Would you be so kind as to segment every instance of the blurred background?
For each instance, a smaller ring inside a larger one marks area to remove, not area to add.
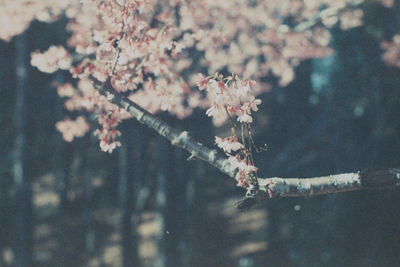
[[[0,41],[0,148],[0,266],[238,266],[242,267],[269,266],[400,266],[400,190],[381,190],[347,193],[310,198],[273,199],[242,213],[233,206],[246,193],[217,170],[198,160],[187,161],[188,153],[172,146],[149,129],[133,120],[124,121],[120,127],[123,146],[111,154],[101,152],[96,137],[91,133],[70,143],[65,143],[54,125],[68,114],[58,96],[53,82],[62,83],[69,79],[67,73],[44,74],[29,66],[29,54],[35,49],[46,50],[50,44],[63,44],[67,38],[67,33],[60,33],[66,22],[62,20],[49,24],[33,22],[28,31],[9,42]],[[364,10],[364,25],[347,31],[336,27],[332,29],[332,48],[337,52],[329,57],[304,61],[296,70],[296,80],[284,88],[272,81],[270,91],[260,96],[263,103],[255,117],[255,137],[258,144],[268,144],[268,150],[256,156],[260,176],[308,177],[371,169],[376,170],[400,166],[400,69],[386,66],[382,59],[381,40],[390,40],[400,29],[400,7],[388,9],[381,6],[373,5]],[[203,110],[196,110],[191,117],[181,121],[166,114],[158,114],[176,128],[188,130],[196,139],[211,147],[215,136],[230,129],[215,129]]]

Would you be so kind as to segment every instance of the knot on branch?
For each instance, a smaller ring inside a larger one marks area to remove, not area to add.
[[[217,156],[217,151],[215,150],[211,150],[209,153],[209,157],[210,161],[215,161],[215,160]]]
[[[235,206],[237,208],[240,210],[246,210],[252,207],[258,203],[261,202],[260,192],[259,188],[258,183],[256,184],[251,184],[247,189],[246,196],[236,203]]]

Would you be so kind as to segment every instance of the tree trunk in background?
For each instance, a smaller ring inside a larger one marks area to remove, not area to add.
[[[118,149],[118,160],[119,182],[119,199],[121,214],[121,229],[122,251],[122,266],[127,267],[132,265],[132,257],[131,253],[132,249],[131,219],[132,191],[132,181],[131,177],[128,177],[128,160],[127,149],[126,145],[124,145]]]
[[[156,180],[157,184],[156,189],[156,200],[157,210],[156,219],[158,222],[160,227],[157,236],[157,249],[156,258],[154,266],[157,267],[169,267],[168,262],[169,231],[168,230],[168,211],[169,205],[168,201],[169,197],[168,195],[169,185],[168,183],[173,182],[167,178],[170,178],[170,164],[169,160],[171,156],[171,149],[169,144],[167,140],[161,136],[156,136],[156,148],[155,152],[156,168],[157,168],[156,175]]]
[[[138,179],[137,175],[131,175],[135,172],[131,171],[129,167],[131,165],[128,154],[129,146],[125,137],[128,131],[123,131],[121,138],[122,146],[118,150],[118,160],[119,182],[119,199],[121,214],[121,223],[122,259],[122,267],[139,266],[136,237],[133,233],[135,230],[135,224],[132,228],[132,214],[134,207],[134,199],[135,195],[134,188],[134,180]],[[134,165],[139,164],[135,160]],[[137,131],[136,129],[132,131]]]
[[[16,69],[15,127],[15,140],[13,166],[13,171],[15,191],[15,203],[16,207],[15,216],[14,241],[14,251],[15,267],[32,266],[32,227],[33,221],[31,183],[24,170],[25,146],[25,96],[28,89],[28,72],[27,68],[28,62],[28,54],[26,37],[27,33],[23,33],[15,39]]]
[[[54,163],[54,170],[56,182],[56,189],[59,196],[60,202],[59,208],[61,212],[68,207],[68,193],[69,183],[70,169],[72,160],[73,150],[72,144],[63,140],[62,136],[59,132],[58,135],[55,151],[59,151],[59,153],[56,153]],[[63,120],[65,115],[64,108],[64,101],[61,97],[57,97],[55,109],[55,114],[58,121]],[[55,79],[58,84],[62,84],[65,83],[65,78],[62,72],[58,72]]]
[[[183,261],[188,247],[186,241],[186,236],[190,227],[187,223],[190,215],[186,209],[186,196],[187,182],[194,174],[187,171],[187,162],[185,156],[188,157],[187,152],[179,148],[174,148],[173,151],[173,171],[169,180],[168,178],[169,192],[168,196],[169,198],[168,218],[171,220],[168,222],[169,242],[169,248],[167,253],[168,257],[169,266],[186,266]]]
[[[176,252],[177,266],[193,266],[194,253],[199,242],[196,239],[196,233],[200,233],[198,226],[201,216],[199,203],[197,203],[199,190],[198,189],[197,179],[200,177],[205,177],[205,163],[197,159],[187,160],[189,154],[185,151],[176,147],[174,150],[176,166],[174,169],[175,182],[171,191],[173,191],[171,202],[173,208],[170,212],[174,219],[174,229],[172,229],[174,233],[173,237],[177,241],[173,244],[176,248]],[[199,120],[195,118],[184,123],[178,121],[177,124],[181,124],[181,128],[187,128],[194,132],[199,133],[203,131],[209,134],[212,130],[208,131],[204,129],[208,126],[203,124],[201,130],[199,127]],[[203,133],[203,140],[206,140],[210,137]]]
[[[179,246],[182,248],[181,254],[182,258],[182,266],[193,266],[194,253],[196,248],[196,233],[199,233],[198,224],[199,215],[200,215],[198,203],[198,186],[197,181],[200,177],[204,177],[205,173],[205,163],[198,160],[194,160],[196,161],[189,162],[184,176],[187,180],[185,188],[184,203],[185,205],[183,214],[185,214],[183,232],[183,237]]]
[[[68,190],[69,186],[70,166],[72,161],[73,149],[71,144],[67,143],[60,138],[59,143],[56,145],[60,148],[56,150],[61,152],[57,153],[55,162],[54,166],[55,170],[54,170],[56,182],[56,189],[59,196],[60,202],[59,207],[60,211],[66,210],[68,207]]]
[[[185,240],[186,233],[188,229],[186,223],[188,215],[185,209],[185,203],[186,183],[185,179],[187,174],[186,169],[186,164],[184,156],[184,150],[177,148],[173,148],[175,166],[172,174],[176,180],[172,186],[171,192],[174,192],[171,194],[170,204],[173,208],[169,209],[169,215],[174,219],[174,223],[171,226],[169,232],[171,232],[171,239],[173,240],[172,249],[176,256],[172,256],[177,260],[175,266],[185,266],[183,263],[183,258],[185,254],[186,247]]]
[[[81,154],[81,163],[80,167],[82,175],[85,180],[86,193],[85,198],[85,223],[86,227],[85,236],[85,247],[87,252],[91,254],[95,253],[96,247],[96,222],[94,217],[94,213],[96,206],[95,192],[95,188],[93,185],[93,174],[91,174],[89,166],[90,147],[94,146],[94,142],[95,138],[91,135],[85,137],[85,145],[81,145],[80,149],[77,153]]]
[[[136,217],[140,216],[141,213],[144,209],[149,196],[151,192],[151,187],[154,181],[151,177],[151,174],[144,168],[149,165],[149,161],[145,159],[146,155],[146,149],[149,145],[148,134],[148,129],[138,122],[134,123],[133,138],[129,139],[134,141],[134,144],[130,147],[133,151],[134,157],[133,162],[134,160],[134,169],[130,171],[134,174],[135,178],[133,183],[134,199],[134,206],[133,210]],[[134,228],[133,236],[136,236],[136,232]],[[135,220],[136,225],[139,220]]]
[[[0,176],[0,215],[1,213],[0,220],[0,225],[2,226],[0,229],[0,266],[6,266],[6,260],[4,256],[5,250],[8,245],[9,237],[9,232],[10,222],[9,215],[11,214],[9,194],[8,195],[9,187],[8,181],[6,173],[1,169]]]
[[[68,199],[69,181],[71,165],[72,162],[73,148],[72,144],[63,140],[60,133],[58,133],[59,139],[58,137],[56,146],[60,149],[56,149],[56,151],[60,151],[56,156],[55,169],[56,181],[56,185],[60,201],[59,209],[61,211],[65,210],[68,206]],[[67,19],[64,14],[57,23],[57,41],[63,44],[67,41],[67,36],[65,28],[67,23]],[[61,97],[57,97],[55,109],[56,109],[56,115],[57,121],[64,119],[65,113],[64,105],[64,101]],[[66,81],[66,76],[62,71],[58,71],[56,75],[55,81],[59,84],[64,84]]]
[[[146,149],[149,145],[148,138],[148,129],[139,123],[136,122],[132,124],[134,129],[129,131],[133,133],[131,139],[134,143],[130,145],[130,150],[134,157],[131,161],[135,162],[131,165],[130,172],[134,174],[133,184],[132,182],[133,199],[131,208],[131,212],[134,216],[133,225],[131,232],[133,239],[133,244],[131,253],[133,256],[133,266],[141,266],[141,262],[139,256],[138,238],[137,227],[140,221],[140,216],[146,205],[151,189],[152,182],[155,182],[150,177],[149,173],[145,171],[145,166],[148,166],[149,162],[145,159],[146,155]]]
[[[2,130],[2,138],[0,141],[0,146],[3,152],[0,156],[0,215],[0,266],[6,266],[7,260],[6,254],[10,254],[10,233],[11,235],[10,226],[13,225],[12,220],[14,219],[12,215],[14,211],[11,207],[12,200],[10,197],[10,187],[12,187],[12,159],[11,154],[13,148],[10,144],[11,132],[6,130],[10,127],[12,120],[10,112],[12,115],[14,103],[10,100],[15,91],[8,89],[13,87],[12,86],[13,81],[10,81],[9,77],[5,71],[0,71],[0,82],[2,85],[0,88],[0,127]],[[0,46],[0,54],[4,55],[9,54],[13,48],[9,45],[2,43]],[[5,59],[0,61],[0,69],[5,70],[9,65],[13,59]]]

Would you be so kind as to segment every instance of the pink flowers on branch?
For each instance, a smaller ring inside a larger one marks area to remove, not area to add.
[[[41,72],[52,73],[60,69],[65,70],[70,70],[72,63],[72,58],[68,52],[64,47],[60,46],[51,46],[48,50],[43,53],[36,51],[31,54],[31,65],[38,68]]]
[[[166,111],[179,118],[189,117],[195,107],[207,108],[207,114],[217,126],[229,120],[233,130],[230,138],[217,140],[220,146],[239,163],[234,166],[246,174],[252,169],[254,162],[250,159],[252,142],[250,125],[261,101],[254,97],[269,89],[266,79],[269,75],[277,78],[280,86],[287,86],[295,77],[295,69],[304,59],[325,57],[333,52],[329,46],[330,38],[329,28],[339,23],[343,29],[358,26],[362,23],[362,0],[350,0],[330,1],[324,0],[302,1],[292,0],[270,1],[179,0],[169,1],[147,0],[69,0],[61,1],[39,0],[16,0],[2,2],[0,10],[0,21],[9,26],[0,34],[0,38],[6,40],[23,31],[34,18],[44,21],[53,21],[63,14],[68,20],[66,28],[70,35],[65,47],[53,46],[43,53],[32,52],[31,64],[44,72],[51,73],[60,69],[69,71],[78,82],[58,87],[59,95],[67,98],[65,105],[68,110],[93,113],[98,120],[98,130],[94,132],[99,136],[101,149],[110,152],[119,145],[117,126],[120,121],[130,116],[99,93],[92,85],[89,78],[93,77],[102,82],[109,80],[116,93],[125,96],[151,113]],[[199,87],[205,94],[191,88],[198,69],[206,69],[208,74],[223,70],[256,80],[241,80],[235,74],[225,78],[219,75],[200,77]],[[396,48],[386,45],[387,55],[398,55]],[[394,5],[392,0],[380,0],[388,7]],[[247,178],[240,177],[240,184],[248,183]],[[58,127],[62,132],[74,127]],[[71,135],[67,134],[67,140],[72,140]]]
[[[200,81],[198,83],[199,90],[205,90],[211,107],[206,112],[207,116],[213,117],[215,125],[221,125],[229,118],[236,117],[237,121],[244,123],[252,123],[253,119],[251,115],[251,111],[258,111],[258,105],[261,104],[261,100],[255,98],[251,91],[251,87],[256,83],[250,80],[240,80],[236,74],[225,78],[217,73],[215,76],[205,77],[203,75],[199,74]]]
[[[117,126],[120,121],[119,116],[119,110],[121,109],[117,109],[113,112],[108,114],[103,114],[99,116],[98,121],[101,126],[101,129],[98,129],[93,133],[98,136],[100,140],[100,147],[102,151],[111,153],[116,147],[121,146],[120,142],[116,140],[117,136],[121,136],[121,132],[116,129]]]
[[[386,64],[392,67],[400,67],[400,35],[395,35],[390,43],[386,41],[381,43],[381,48],[385,50],[384,54],[382,55],[382,59],[384,60]]]
[[[252,87],[256,82],[249,80],[241,80],[237,75],[233,74],[225,78],[217,72],[214,76],[206,77],[199,75],[200,80],[198,86],[200,90],[205,90],[211,106],[206,112],[208,116],[213,117],[217,124],[222,124],[228,120],[231,126],[232,136],[224,138],[215,137],[215,142],[227,155],[233,170],[237,170],[235,177],[239,186],[246,187],[257,186],[257,177],[256,175],[257,169],[254,165],[254,161],[252,153],[252,146],[257,150],[252,139],[251,130],[251,124],[253,121],[252,112],[258,111],[258,107],[261,103],[261,100],[255,98],[252,91]],[[240,130],[241,142],[238,141],[238,128],[237,121],[240,125]]]
[[[56,127],[63,135],[63,139],[68,142],[70,142],[76,137],[81,137],[85,135],[89,130],[90,128],[84,117],[80,116],[73,120],[69,119],[71,118],[67,118],[63,121],[60,121],[56,123]]]

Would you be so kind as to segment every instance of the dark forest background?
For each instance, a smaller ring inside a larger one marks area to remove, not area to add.
[[[168,142],[134,120],[125,121],[121,126],[123,146],[111,154],[101,152],[92,133],[66,144],[54,124],[69,114],[63,107],[63,100],[57,96],[53,81],[61,83],[71,80],[68,73],[44,74],[29,66],[29,54],[36,49],[45,50],[51,44],[63,44],[67,38],[64,20],[50,24],[33,22],[27,32],[7,43],[0,42],[0,212],[0,266],[238,266],[242,267],[269,266],[400,266],[400,190],[378,190],[305,198],[274,199],[242,213],[233,206],[245,194],[234,182],[199,160],[187,161],[188,153],[171,146]],[[261,176],[308,177],[371,169],[376,170],[400,166],[400,69],[387,67],[381,59],[380,42],[400,32],[400,6],[390,9],[372,3],[365,6],[364,26],[345,31],[333,27],[331,45],[337,53],[326,58],[305,61],[297,69],[297,80],[282,89],[272,80],[272,89],[260,97],[264,103],[255,118],[257,144],[268,144],[268,150],[256,156]],[[164,114],[158,114],[175,127],[188,130],[197,139],[211,147],[215,136],[227,129],[215,129],[202,109],[197,111],[189,118],[181,121]]]

